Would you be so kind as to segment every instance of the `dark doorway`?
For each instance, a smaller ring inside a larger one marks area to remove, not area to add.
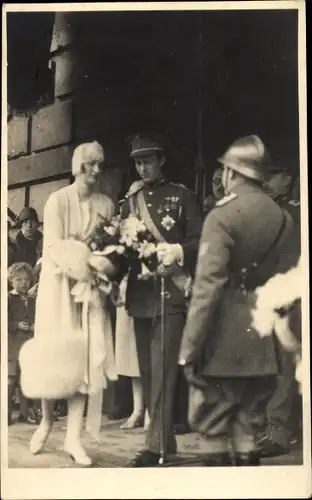
[[[208,181],[218,157],[231,142],[241,135],[255,133],[261,137],[272,152],[275,162],[284,163],[295,170],[299,168],[297,25],[297,11],[248,11],[104,12],[71,14],[71,22],[75,28],[80,74],[78,93],[77,136],[82,138],[96,134],[110,150],[114,160],[125,156],[124,139],[128,134],[145,130],[163,132],[168,142],[171,177],[194,187],[194,168],[201,148]]]

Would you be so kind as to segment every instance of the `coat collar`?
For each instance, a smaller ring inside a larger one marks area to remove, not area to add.
[[[145,184],[142,180],[138,180],[132,183],[126,195],[125,194],[125,199],[126,199],[140,191],[140,190],[144,188],[149,190],[157,188],[159,186],[164,185],[167,181],[165,177],[161,175],[156,181],[151,184]]]
[[[27,296],[22,295],[19,293],[14,289],[13,288],[10,292],[11,295],[17,296],[22,298],[22,300],[27,301],[29,297],[28,298],[28,294]]]
[[[145,184],[144,187],[146,187],[148,189],[154,189],[166,183],[167,182],[165,177],[166,176],[162,175],[158,177],[153,183],[149,184]]]
[[[33,239],[28,239],[23,235],[22,231],[19,231],[16,236],[16,243],[18,244],[22,244],[26,241],[27,242],[37,243],[42,237],[42,235],[41,231],[37,230],[35,234]]]
[[[265,193],[261,185],[257,185],[256,183],[249,182],[247,181],[233,187],[231,191],[239,196],[239,195],[257,193]]]

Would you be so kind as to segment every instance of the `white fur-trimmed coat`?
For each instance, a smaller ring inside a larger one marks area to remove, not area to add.
[[[73,184],[51,194],[45,206],[44,213],[44,234],[42,267],[38,289],[36,305],[35,326],[35,339],[40,339],[40,353],[41,359],[36,359],[37,375],[27,382],[33,385],[32,392],[36,392],[36,383],[39,391],[44,392],[40,397],[49,397],[58,392],[62,393],[62,384],[72,383],[76,373],[81,373],[81,363],[77,365],[77,359],[71,363],[71,353],[66,353],[63,348],[61,357],[57,347],[57,338],[62,338],[62,342],[76,335],[81,339],[83,334],[81,315],[82,305],[74,302],[71,290],[75,282],[62,272],[56,262],[64,257],[58,251],[60,241],[68,239],[73,236],[84,238],[88,236],[98,221],[98,215],[109,218],[113,216],[115,210],[113,202],[106,195],[99,193],[93,194],[90,201],[90,209],[87,227],[83,231],[80,207],[76,185]],[[89,305],[89,365],[87,374],[87,366],[83,366],[84,376],[78,390],[90,393],[96,392],[107,386],[107,379],[116,380],[116,374],[110,318],[105,303],[106,298],[96,291],[95,302]],[[79,267],[79,257],[73,253],[71,257],[74,266]],[[68,375],[57,380],[54,375],[58,372]],[[44,338],[47,338],[47,351],[44,357]],[[43,380],[38,380],[38,374],[41,370]],[[48,342],[52,337],[54,342]],[[24,379],[28,375],[24,373]],[[70,348],[71,342],[67,344]]]

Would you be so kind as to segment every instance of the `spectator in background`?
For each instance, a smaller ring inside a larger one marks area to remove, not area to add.
[[[18,223],[21,227],[21,228],[16,237],[16,246],[17,248],[15,256],[15,262],[26,262],[33,267],[35,266],[42,253],[42,244],[43,236],[42,232],[38,229],[39,225],[39,221],[37,213],[35,209],[31,207],[25,207],[18,216]]]
[[[20,349],[24,342],[33,336],[33,330],[35,311],[35,299],[27,295],[32,283],[32,269],[29,264],[22,262],[18,262],[9,267],[9,279],[12,285],[12,289],[9,293],[8,302],[8,424],[12,425],[12,404],[13,396],[16,386],[19,386],[20,413],[17,421],[35,425],[40,423],[41,415],[36,406],[35,401],[27,399],[23,394],[20,387],[20,369],[18,359]]]
[[[222,178],[222,168],[218,167],[214,172],[213,174],[212,181],[212,189],[213,193],[207,196],[207,197],[204,201],[204,215],[206,215],[214,208],[217,201],[224,197],[224,191],[221,180]]]
[[[11,224],[9,220],[8,223],[8,265],[9,267],[14,263],[16,254],[17,248],[15,244],[11,238],[9,233],[11,228]]]
[[[301,440],[302,424],[302,403],[295,377],[295,366],[292,353],[287,351],[278,341],[277,345],[280,368],[275,391],[267,405],[265,427],[263,433],[259,435],[258,448],[260,456],[265,457],[281,455],[289,452],[293,440]],[[300,256],[301,250],[300,196],[299,176],[297,180],[287,169],[274,169],[265,187],[267,193],[285,210],[291,215],[294,225],[292,244],[287,255],[290,267],[296,266]],[[291,314],[292,330],[298,338],[301,334],[301,304],[299,300],[293,305]]]

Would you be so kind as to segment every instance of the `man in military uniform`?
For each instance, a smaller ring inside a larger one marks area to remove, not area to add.
[[[206,454],[205,462],[206,466],[239,465],[259,465],[260,461],[256,452],[252,422],[253,412],[262,413],[272,392],[278,368],[273,336],[262,338],[252,327],[251,313],[255,297],[254,290],[275,274],[284,270],[283,254],[292,236],[292,222],[290,216],[277,205],[263,190],[262,185],[267,159],[265,148],[261,140],[253,135],[236,140],[220,160],[223,167],[222,182],[226,195],[208,215],[205,221],[201,237],[195,280],[179,357],[179,364],[185,367],[185,373],[190,385],[189,416],[190,425],[204,436],[202,447]]]
[[[298,392],[298,387],[295,378],[295,367],[292,353],[286,351],[282,346],[278,346],[278,357],[280,365],[280,372],[277,378],[276,388],[267,406],[266,413],[265,429],[258,441],[258,449],[261,456],[265,457],[281,455],[289,452],[291,443],[292,433],[297,440],[300,433],[300,421],[302,417],[302,402]],[[285,169],[275,169],[266,185],[267,192],[279,205],[291,214],[294,224],[294,233],[292,243],[288,253],[289,266],[296,266],[300,256],[301,246],[300,215],[300,198],[299,177],[294,181],[293,176]],[[290,320],[297,338],[301,337],[301,302],[297,301],[292,308]]]
[[[127,217],[131,212],[143,220],[159,245],[158,250],[159,272],[165,276],[165,337],[163,347],[161,343],[161,289],[159,276],[148,280],[140,280],[141,266],[139,262],[134,263],[130,269],[127,288],[126,305],[129,315],[133,317],[144,397],[150,417],[150,422],[146,442],[146,449],[138,453],[131,463],[132,467],[150,467],[158,464],[161,452],[161,430],[162,426],[161,403],[162,399],[164,411],[163,418],[165,451],[169,454],[176,454],[176,443],[172,423],[172,410],[178,372],[178,355],[186,314],[186,304],[185,293],[189,277],[194,273],[202,221],[196,195],[184,186],[168,181],[163,172],[163,166],[165,162],[164,148],[159,137],[154,134],[141,134],[131,138],[131,151],[130,156],[134,159],[136,168],[141,180],[132,184],[121,209],[122,217]],[[163,361],[165,383],[163,388],[161,371]]]

